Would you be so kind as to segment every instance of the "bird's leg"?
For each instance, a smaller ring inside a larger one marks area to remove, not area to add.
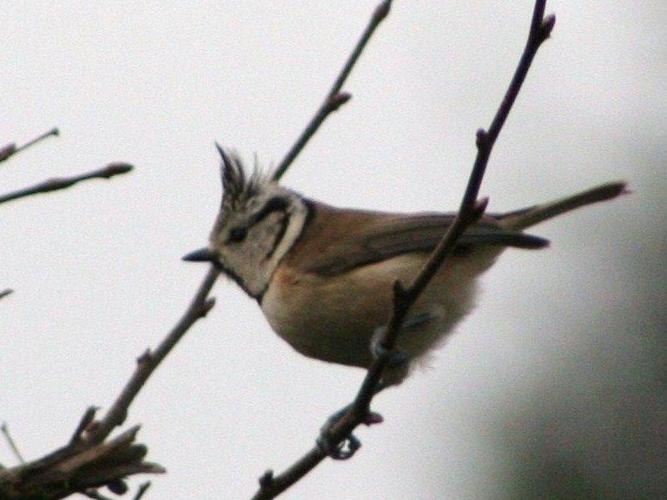
[[[403,351],[394,349],[388,352],[381,342],[387,329],[386,325],[376,329],[371,339],[371,351],[375,358],[387,357],[390,368],[401,368],[408,362],[409,356]],[[405,319],[401,327],[401,333],[405,332],[407,333],[411,330],[421,326],[436,318],[432,313],[421,313],[409,317]]]
[[[345,460],[351,458],[361,445],[361,441],[352,434],[336,445],[331,442],[331,430],[352,408],[354,403],[344,407],[330,416],[321,428],[317,443],[320,449],[330,457],[337,460]],[[376,329],[371,339],[371,352],[375,358],[386,357],[388,361],[388,369],[402,371],[407,369],[409,358],[408,354],[402,351],[393,349],[389,351],[380,343],[386,330],[386,325]],[[407,332],[424,324],[434,319],[433,315],[429,313],[422,313],[407,318],[403,323],[401,330]],[[365,417],[364,424],[369,425],[380,423],[384,420],[379,413],[369,411]],[[374,395],[393,384],[382,379],[374,390]]]

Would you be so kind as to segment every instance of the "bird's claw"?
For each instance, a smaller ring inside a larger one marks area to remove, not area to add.
[[[323,429],[316,441],[317,445],[323,453],[335,460],[346,460],[352,457],[361,446],[361,441],[352,434],[351,434],[340,442],[335,445],[331,442],[331,437],[327,430]]]
[[[392,349],[390,350],[383,346],[380,340],[384,337],[385,325],[376,329],[371,342],[371,352],[375,358],[386,358],[389,366],[392,367],[399,367],[404,365],[408,362],[409,356],[403,351]]]
[[[346,437],[336,444],[333,443],[331,437],[331,430],[336,423],[347,414],[352,405],[348,405],[331,415],[326,421],[320,430],[320,434],[316,440],[317,445],[323,453],[336,460],[346,460],[352,457],[361,446],[361,441],[352,434]],[[369,426],[380,423],[384,420],[379,413],[368,411],[362,423]]]

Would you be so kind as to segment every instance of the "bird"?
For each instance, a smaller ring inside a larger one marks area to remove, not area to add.
[[[302,195],[284,186],[256,166],[250,171],[236,152],[217,146],[221,157],[222,203],[206,246],[183,257],[185,261],[210,262],[258,303],[271,328],[295,350],[308,357],[348,366],[368,368],[377,355],[377,339],[392,312],[394,282],[410,283],[453,221],[457,213],[396,213],[335,207]],[[571,196],[509,212],[486,214],[466,229],[448,260],[435,275],[411,309],[397,337],[396,348],[403,362],[391,363],[383,373],[382,387],[398,385],[437,348],[441,346],[462,319],[475,308],[479,278],[507,248],[540,249],[548,246],[549,240],[524,232],[527,228],[582,206],[611,199],[628,192],[624,181],[606,183]]]

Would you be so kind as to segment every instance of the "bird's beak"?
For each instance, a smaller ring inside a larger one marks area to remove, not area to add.
[[[182,257],[182,260],[192,262],[216,262],[216,255],[212,251],[207,248],[202,248],[197,250],[193,251]]]

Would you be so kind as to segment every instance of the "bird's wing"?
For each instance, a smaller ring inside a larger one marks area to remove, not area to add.
[[[306,240],[317,241],[315,248],[308,252],[306,271],[324,275],[336,275],[360,266],[366,265],[399,255],[412,252],[429,252],[433,250],[454,220],[455,214],[422,213],[412,214],[396,214],[377,212],[341,210],[325,207],[326,213],[318,217],[317,213],[307,231],[313,230]],[[529,248],[541,248],[549,243],[545,239],[502,228],[494,217],[486,217],[472,226],[463,234],[458,243],[458,247],[469,247],[481,245],[496,245]]]

